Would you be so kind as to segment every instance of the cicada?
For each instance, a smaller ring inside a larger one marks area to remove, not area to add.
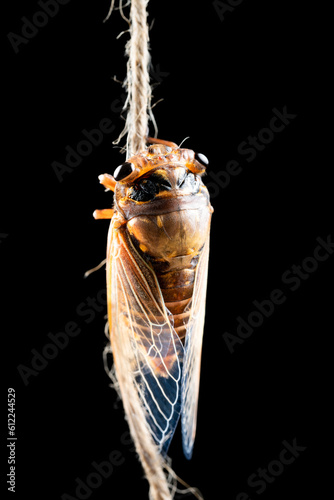
[[[111,219],[108,237],[106,266],[107,274],[108,318],[111,344],[116,372],[125,409],[134,416],[137,411],[130,408],[131,399],[137,397],[149,431],[161,454],[166,454],[180,416],[181,416],[183,450],[186,457],[191,458],[195,439],[208,268],[210,224],[212,212],[208,191],[202,181],[208,162],[206,157],[191,150],[178,147],[175,143],[147,137],[148,147],[117,167],[113,175],[105,174],[99,176],[100,182],[108,189],[114,192],[113,208],[94,211],[95,219]]]

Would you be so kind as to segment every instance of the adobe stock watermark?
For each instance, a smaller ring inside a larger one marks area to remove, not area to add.
[[[95,461],[91,463],[89,472],[85,478],[76,477],[75,482],[75,496],[65,493],[61,495],[61,500],[87,500],[95,490],[99,488],[114,472],[115,468],[125,463],[125,458],[123,454],[120,450],[116,449],[111,452],[105,460],[99,462]],[[129,432],[127,431],[121,435],[120,441],[123,446],[131,446],[130,451],[135,451],[131,437]]]
[[[16,367],[25,386],[29,384],[32,378],[36,377],[49,366],[50,361],[56,359],[63,350],[70,344],[70,340],[78,336],[82,330],[77,321],[71,320],[65,324],[62,330],[56,333],[49,332],[47,335],[47,341],[43,346],[38,349],[34,348],[30,351],[32,356],[28,364],[20,364]],[[107,302],[106,289],[104,288],[97,292],[96,297],[92,297],[88,296],[84,301],[80,302],[76,308],[76,314],[79,318],[83,318],[84,324],[89,324],[95,319],[97,315],[105,311]]]
[[[209,191],[212,200],[219,195],[221,190],[229,186],[232,179],[243,172],[244,168],[241,164],[244,159],[248,164],[255,160],[258,154],[264,151],[268,145],[272,143],[277,134],[283,132],[286,128],[297,115],[288,111],[287,106],[283,106],[282,110],[273,107],[272,111],[273,115],[270,120],[268,126],[259,130],[256,135],[250,135],[238,145],[237,151],[242,159],[233,159],[228,161],[223,169],[217,173],[209,170],[207,177],[211,178],[213,182],[204,182]]]
[[[294,463],[297,458],[299,458],[301,453],[305,451],[308,448],[297,443],[297,439],[295,437],[290,443],[286,440],[282,441],[283,447],[277,458],[269,462],[266,468],[259,467],[256,472],[253,473],[248,477],[247,482],[248,487],[252,489],[252,493],[241,492],[236,496],[236,500],[251,500],[258,497],[250,496],[254,491],[254,494],[259,495],[265,492],[267,488],[267,486],[275,482],[278,477],[282,475],[286,467]]]
[[[63,162],[54,161],[50,164],[59,182],[63,182],[65,176],[75,170],[82,162],[86,157],[90,156],[103,141],[105,136],[109,135],[114,131],[116,127],[111,118],[106,117],[101,119],[95,127],[89,130],[85,129],[81,129],[81,135],[80,139],[76,144],[65,146],[65,157]],[[150,71],[151,77],[151,81],[156,84],[160,83],[171,74],[165,71],[162,71],[159,64],[152,66]],[[113,115],[118,115],[119,117],[124,109],[124,105],[127,97],[125,93],[122,93],[120,97],[115,99],[111,104],[110,109]]]
[[[25,16],[21,17],[22,24],[21,27],[21,34],[10,32],[6,35],[16,55],[19,52],[22,45],[27,45],[31,39],[35,38],[39,31],[48,24],[50,19],[54,18],[60,10],[60,6],[68,4],[71,0],[39,0],[37,3],[40,9],[38,10],[29,18]]]
[[[215,10],[219,17],[220,21],[224,21],[225,19],[225,15],[226,13],[230,13],[234,11],[236,7],[242,4],[244,0],[226,0],[225,2],[218,0],[214,0],[212,4]]]
[[[310,276],[318,269],[322,262],[325,262],[334,252],[334,244],[331,233],[326,238],[316,237],[317,245],[313,251],[314,255],[304,258],[300,265],[293,265],[281,275],[281,282],[285,288],[277,288],[273,289],[267,298],[261,301],[255,300],[251,304],[255,307],[246,317],[238,316],[236,320],[237,324],[235,333],[231,333],[226,331],[223,334],[223,338],[230,353],[233,354],[237,345],[243,344],[245,340],[251,337],[255,330],[262,326],[265,320],[271,317],[278,307],[286,301],[290,292],[294,292],[298,290],[303,282],[307,281]]]
[[[8,234],[6,233],[0,233],[0,245],[8,236]]]
[[[64,175],[72,172],[82,163],[83,159],[89,156],[95,148],[102,144],[104,137],[112,133],[115,129],[115,125],[110,118],[103,118],[95,128],[88,130],[86,129],[82,129],[81,134],[81,139],[73,146],[67,145],[65,148],[66,154],[64,163],[57,161],[53,161],[51,165],[60,184],[64,180]],[[111,109],[116,110],[119,105],[120,99],[115,99],[111,105]],[[118,107],[120,113],[123,107]]]

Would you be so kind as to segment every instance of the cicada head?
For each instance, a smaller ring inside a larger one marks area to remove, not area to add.
[[[113,177],[115,184],[115,206],[127,219],[138,212],[138,207],[151,202],[162,204],[162,200],[183,198],[187,196],[204,195],[207,199],[208,193],[201,179],[205,172],[208,161],[204,155],[196,153],[192,150],[178,147],[175,143],[156,140],[159,141],[149,146],[144,150],[133,156],[115,169]]]

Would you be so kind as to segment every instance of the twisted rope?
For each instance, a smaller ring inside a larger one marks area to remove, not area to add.
[[[147,8],[148,0],[132,0],[130,14],[130,38],[125,49],[128,56],[127,71],[128,105],[129,103],[126,126],[127,132],[127,154],[130,156],[145,148],[146,143],[145,139],[148,134],[148,113],[150,109],[151,101],[151,88],[148,68],[150,63],[148,26],[147,21]]]
[[[127,97],[123,109],[127,110],[126,124],[119,136],[113,143],[118,144],[125,134],[127,136],[126,147],[127,157],[128,158],[146,147],[146,142],[145,138],[148,134],[148,120],[151,119],[156,130],[156,126],[151,107],[151,90],[149,72],[150,59],[149,46],[149,28],[147,22],[147,5],[149,0],[131,0],[130,15],[129,19],[124,15],[122,0],[120,0],[118,8],[123,18],[128,22],[129,26],[130,38],[126,45],[126,55],[128,56],[127,67],[127,76],[123,84],[127,91]],[[108,14],[105,21],[109,18],[114,8],[115,0],[112,0]]]

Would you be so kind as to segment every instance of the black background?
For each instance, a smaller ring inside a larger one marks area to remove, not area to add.
[[[326,473],[319,474],[327,464],[322,443],[328,438],[324,425],[327,398],[325,353],[330,345],[332,294],[328,289],[332,256],[294,291],[280,279],[283,273],[312,255],[319,237],[326,239],[331,232],[329,164],[320,155],[326,144],[324,123],[318,112],[322,107],[324,73],[320,47],[316,47],[314,30],[321,24],[321,13],[287,1],[243,1],[221,19],[211,1],[151,1],[149,5],[151,51],[155,86],[153,102],[164,99],[153,109],[161,138],[179,142],[190,135],[184,146],[206,154],[210,161],[208,172],[222,172],[229,160],[238,160],[243,170],[224,188],[217,186],[211,203],[214,207],[197,436],[193,458],[189,463],[182,455],[179,429],[169,450],[175,470],[187,483],[199,487],[206,500],[225,499],[235,500],[240,492],[248,493],[250,499],[298,499],[311,492],[319,499]],[[104,259],[108,221],[93,221],[92,211],[112,205],[111,193],[105,193],[96,176],[112,170],[125,159],[113,143],[124,125],[118,109],[124,90],[112,77],[125,78],[124,46],[129,34],[116,38],[128,26],[116,10],[106,25],[102,22],[110,3],[70,1],[15,53],[6,33],[21,34],[24,15],[30,20],[40,8],[36,1],[16,1],[6,16],[5,43],[6,83],[3,93],[6,158],[3,162],[1,190],[3,220],[0,227],[4,310],[9,320],[3,335],[8,342],[3,354],[9,386],[17,391],[16,498],[60,499],[64,492],[75,497],[76,477],[85,481],[94,468],[91,463],[105,461],[112,450],[119,450],[125,460],[89,497],[93,499],[147,498],[147,483],[130,445],[120,442],[128,427],[103,367],[105,308],[91,316],[78,314],[78,308],[105,287],[103,270],[84,280],[83,273]],[[287,300],[231,354],[224,340],[224,332],[236,333],[238,315],[246,318],[254,308],[252,301],[268,299],[274,288],[283,290]],[[116,128],[60,182],[51,164],[55,161],[65,163],[66,145],[75,148],[83,138],[82,129],[95,129],[103,118],[109,118]],[[27,386],[17,371],[18,364],[31,368],[32,348],[41,353],[50,341],[47,334],[61,332],[70,320],[77,323],[81,331],[45,368],[29,376]],[[307,448],[260,495],[246,483],[249,476],[279,457],[283,440],[294,441]],[[274,109],[297,115],[251,162],[237,151],[240,143],[269,125]]]

